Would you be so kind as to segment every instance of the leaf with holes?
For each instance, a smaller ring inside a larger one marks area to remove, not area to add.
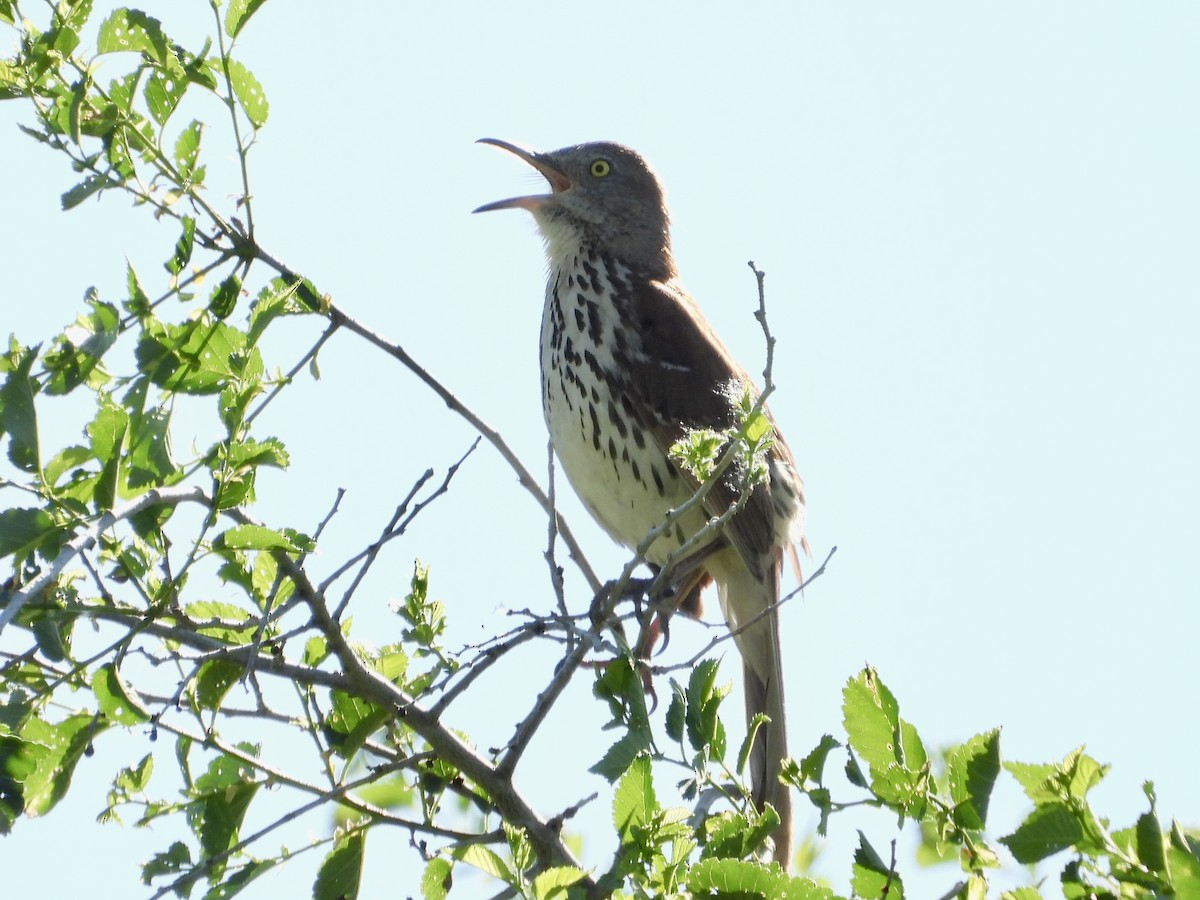
[[[224,21],[224,27],[227,35],[231,38],[236,38],[253,14],[264,4],[267,0],[231,0]]]
[[[242,64],[234,60],[228,60],[228,67],[230,82],[236,97],[250,122],[256,130],[265,124],[269,111],[269,105],[261,85],[252,73]]]
[[[185,185],[193,182],[193,176],[196,171],[196,163],[199,153],[203,128],[203,124],[197,120],[192,120],[180,133],[175,143],[173,156],[182,181]],[[192,229],[194,233],[194,222]]]
[[[97,39],[97,54],[127,51],[138,52],[163,66],[175,59],[171,43],[163,31],[160,21],[138,10],[124,8],[116,10],[101,24]]]

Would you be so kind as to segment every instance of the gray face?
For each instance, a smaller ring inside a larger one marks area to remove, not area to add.
[[[515,198],[483,206],[476,211],[520,207],[532,212],[547,242],[550,257],[575,252],[581,243],[612,255],[634,269],[654,278],[667,278],[675,273],[670,253],[668,218],[661,188],[652,170],[634,150],[611,142],[588,143],[544,153],[532,153],[505,142],[489,139],[485,141],[517,154],[544,175],[551,186],[551,194]]]

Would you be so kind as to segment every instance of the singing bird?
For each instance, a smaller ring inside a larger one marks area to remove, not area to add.
[[[633,549],[696,491],[696,479],[672,460],[668,450],[691,429],[727,429],[735,423],[734,398],[753,382],[727,350],[680,281],[671,250],[668,213],[658,178],[640,154],[619,144],[597,141],[539,154],[490,137],[481,141],[512,153],[536,169],[548,181],[550,192],[487,203],[475,212],[514,208],[530,211],[545,243],[549,269],[541,329],[540,353],[543,412],[560,466],[587,509],[615,540]],[[773,836],[775,859],[787,866],[791,839],[791,800],[778,776],[787,746],[778,600],[783,559],[802,538],[804,499],[792,455],[777,429],[767,455],[768,477],[756,486],[744,506],[700,553],[688,554],[689,569],[677,574],[676,602],[686,614],[700,615],[699,592],[710,581],[716,584],[722,612],[743,660],[746,721],[763,712],[771,721],[759,729],[750,757],[752,800],[760,809],[769,802],[782,819]],[[658,567],[711,517],[726,511],[738,498],[737,474],[732,472],[708,493],[704,505],[650,545],[646,561]]]

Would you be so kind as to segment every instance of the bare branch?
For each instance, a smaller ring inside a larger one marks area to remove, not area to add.
[[[167,487],[153,489],[140,496],[105,513],[64,545],[50,565],[42,570],[19,590],[13,593],[4,609],[0,611],[0,632],[16,617],[24,605],[52,584],[72,560],[95,544],[103,532],[117,523],[155,506],[193,502],[211,505],[207,496],[200,487]]]
[[[562,515],[554,511],[549,498],[500,434],[461,401],[400,345],[389,341],[355,320],[334,304],[315,297],[310,297],[306,300],[316,308],[322,308],[332,321],[347,328],[398,360],[441,398],[450,409],[472,425],[500,454],[517,476],[519,484],[532,495],[546,513],[556,515],[559,531],[570,552],[570,556],[578,567],[593,591],[599,591],[601,584]],[[290,281],[301,281],[298,275],[259,246],[254,246],[255,256]]]

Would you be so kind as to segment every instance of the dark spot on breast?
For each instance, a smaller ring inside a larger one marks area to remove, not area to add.
[[[574,310],[575,320],[577,328],[580,332],[583,332],[586,326],[584,312],[578,308]]]
[[[582,362],[582,357],[575,351],[571,337],[566,337],[563,344],[563,354],[569,365],[578,367]]]
[[[656,466],[651,465],[651,473],[657,490],[660,496],[665,496],[665,487],[661,477]]]
[[[616,427],[622,439],[625,439],[628,435],[628,428],[625,421],[619,413],[614,403],[610,400],[608,404],[608,413],[610,422]]]
[[[605,381],[603,370],[596,357],[589,349],[585,349],[584,354],[584,360],[595,377],[598,381]]]
[[[601,451],[600,429],[599,419],[594,405],[588,404],[588,411],[590,415],[592,427],[592,440],[595,451]]]
[[[592,291],[598,294],[601,292],[601,287],[598,270],[592,265],[585,261],[582,267],[584,272],[588,277]],[[580,282],[582,285],[582,278]]]
[[[599,309],[597,303],[591,302],[587,306],[588,326],[588,335],[595,343],[599,344],[601,340],[603,332],[599,314]]]

